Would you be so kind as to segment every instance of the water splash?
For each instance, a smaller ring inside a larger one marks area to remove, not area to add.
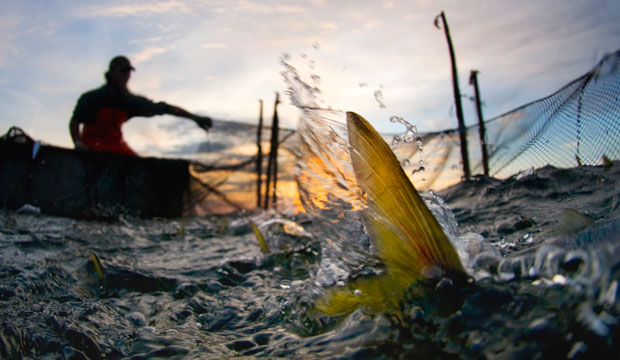
[[[292,65],[290,56],[284,56],[281,63],[284,67],[283,76],[292,103],[302,111],[298,128],[299,144],[296,154],[297,160],[295,175],[302,204],[318,225],[317,229],[324,237],[321,241],[321,265],[315,280],[321,286],[337,284],[360,272],[367,274],[382,271],[373,255],[374,251],[362,224],[361,211],[367,208],[365,197],[357,185],[351,163],[348,144],[344,112],[323,107],[322,93],[313,75],[303,77],[297,67]],[[447,233],[453,243],[459,243],[454,216],[442,200],[434,194],[426,194],[424,200]],[[406,131],[396,140],[400,144],[413,144],[420,157],[416,171],[423,172],[422,143],[416,127],[400,117],[392,117],[392,121],[405,125]],[[459,253],[467,252],[467,245],[458,245]],[[375,99],[382,101],[381,97],[375,94]],[[474,241],[470,236],[470,243]]]
[[[386,108],[383,97],[383,92],[381,89],[374,91],[374,96],[380,108]]]
[[[322,260],[315,281],[321,286],[337,284],[356,274],[381,271],[377,266],[377,260],[369,257],[373,250],[362,224],[359,212],[366,208],[365,199],[357,185],[351,165],[343,111],[326,108],[321,97],[320,76],[313,74],[304,78],[290,62],[290,57],[283,57],[284,77],[292,103],[302,111],[298,132],[300,140],[297,156],[296,178],[302,203],[318,224],[318,230],[324,237],[321,241]],[[587,265],[593,275],[588,277],[583,272],[569,273],[563,272],[562,264],[581,263],[596,264],[599,257],[576,251],[570,253],[554,251],[545,248],[526,256],[503,258],[501,246],[510,246],[509,252],[513,252],[516,246],[531,246],[540,240],[533,234],[527,234],[514,241],[507,239],[492,244],[478,233],[460,233],[454,215],[441,198],[432,192],[423,195],[424,200],[454,245],[467,271],[477,279],[492,277],[500,282],[521,278],[567,284],[590,284],[600,278],[600,271],[593,265]],[[415,167],[410,174],[423,173],[425,169],[424,154],[424,145],[416,127],[401,117],[392,116],[390,120],[405,126],[405,131],[392,139],[391,146],[395,153],[407,149],[408,153],[396,156],[402,160],[403,168]],[[606,288],[600,296],[605,299],[616,298],[613,281],[591,289]],[[417,152],[419,159],[416,163],[410,161]]]
[[[312,74],[311,77],[311,81],[304,81],[297,70],[291,63],[291,58],[288,53],[284,53],[280,59],[280,64],[285,68],[281,73],[287,86],[285,93],[289,98],[293,105],[301,109],[318,109],[323,106],[321,98],[321,91],[318,86],[320,82],[320,76]]]
[[[323,285],[330,285],[346,279],[350,272],[368,262],[369,242],[364,232],[358,211],[366,206],[360,190],[357,185],[351,164],[346,137],[345,112],[327,108],[321,96],[322,92],[318,85],[319,75],[302,76],[296,67],[292,65],[290,56],[284,56],[281,61],[284,68],[282,74],[288,89],[287,94],[293,104],[302,111],[298,129],[299,141],[295,154],[297,158],[295,174],[301,202],[307,212],[312,215],[317,225],[317,229],[324,237],[321,242],[322,261],[316,281]]]
[[[422,138],[415,125],[412,124],[403,118],[398,116],[391,116],[390,121],[394,123],[398,123],[404,125],[406,129],[403,133],[393,136],[390,146],[395,151],[400,147],[407,148],[411,147],[407,145],[414,145],[413,149],[408,150],[408,154],[399,156],[402,158],[401,163],[402,167],[406,169],[413,166],[410,159],[417,153],[418,157],[417,165],[410,172],[411,175],[421,174],[425,172],[426,168],[424,159],[424,155]]]

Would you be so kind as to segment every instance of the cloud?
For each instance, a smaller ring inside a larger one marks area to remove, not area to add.
[[[7,67],[10,63],[10,58],[18,53],[18,49],[14,42],[13,37],[10,31],[5,31],[5,26],[0,26],[0,67]]]
[[[228,48],[228,45],[220,42],[221,43],[206,43],[201,46],[202,48],[207,49],[223,49]]]
[[[231,4],[236,8],[236,11],[240,11],[254,13],[269,13],[273,12],[272,7],[258,2],[250,1],[238,1],[235,5],[235,3]]]
[[[98,5],[81,7],[76,10],[74,14],[81,18],[108,17],[142,16],[148,14],[183,13],[190,13],[190,8],[183,2],[171,0],[169,1],[165,1],[151,2],[139,4],[121,5],[112,6],[108,5]]]
[[[131,59],[133,63],[139,63],[148,61],[154,57],[154,56],[168,52],[171,50],[166,48],[160,47],[150,47],[143,49],[141,52],[131,55]]]
[[[286,14],[297,14],[306,13],[306,9],[305,8],[300,6],[282,5],[277,5],[275,10],[279,13]]]
[[[338,23],[326,21],[321,21],[323,22],[319,22],[319,27],[324,30],[333,31],[335,31],[339,29]]]

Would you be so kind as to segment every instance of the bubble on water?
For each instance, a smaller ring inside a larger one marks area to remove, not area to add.
[[[563,249],[553,246],[542,246],[536,253],[534,259],[534,265],[538,272],[539,273],[550,278],[559,272],[562,259],[564,258],[566,253]]]
[[[552,277],[552,282],[555,284],[562,285],[566,285],[567,283],[567,279],[564,275],[558,274],[557,274]]]
[[[533,243],[533,236],[532,238],[531,234],[528,233],[524,235],[523,236],[521,239],[521,242],[525,242],[525,243],[529,244]]]
[[[614,306],[617,304],[618,296],[618,292],[619,288],[617,280],[613,280],[607,289],[603,289],[600,294],[599,299],[599,303],[606,304],[610,306]]]
[[[291,283],[290,280],[287,280],[285,279],[281,281],[280,286],[283,289],[289,289],[291,287]]]

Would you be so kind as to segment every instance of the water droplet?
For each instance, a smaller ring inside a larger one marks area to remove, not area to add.
[[[560,274],[557,274],[553,276],[552,281],[553,283],[561,285],[565,285],[567,281],[566,277]]]
[[[291,287],[291,283],[290,280],[282,280],[281,284],[280,282],[280,287],[283,289],[289,289]]]
[[[386,107],[384,103],[383,96],[383,94],[381,90],[376,90],[374,94],[374,96],[379,105],[380,108],[384,108]]]

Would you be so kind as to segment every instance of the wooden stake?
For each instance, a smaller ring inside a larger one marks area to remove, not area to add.
[[[474,86],[476,107],[478,117],[479,133],[482,156],[482,162],[484,175],[489,176],[488,155],[486,143],[486,131],[484,123],[481,105],[480,95],[477,77],[478,71],[476,70],[472,70],[470,74],[469,84]]]
[[[448,25],[444,12],[442,11],[435,19],[435,25],[438,29],[439,27],[438,19],[441,18],[444,28],[446,39],[447,40],[450,54],[453,80],[454,100],[455,98],[456,113],[458,121],[461,150],[464,176],[465,180],[469,180],[471,175],[470,171],[467,144],[467,139],[460,92],[458,80],[458,75],[455,56]]]
[[[261,208],[262,199],[261,195],[262,191],[262,164],[263,158],[261,141],[263,124],[263,101],[259,100],[260,107],[259,114],[259,121],[257,131],[257,158],[256,163],[257,185],[257,208]]]
[[[265,196],[264,209],[269,209],[269,201],[271,196],[271,192],[273,189],[273,197],[272,199],[275,206],[277,198],[276,192],[277,180],[277,161],[279,124],[278,123],[277,105],[280,103],[279,98],[279,93],[276,93],[276,98],[274,106],[274,112],[272,124],[272,133],[270,145],[270,151],[268,164]],[[273,188],[271,185],[271,180],[273,177]]]

